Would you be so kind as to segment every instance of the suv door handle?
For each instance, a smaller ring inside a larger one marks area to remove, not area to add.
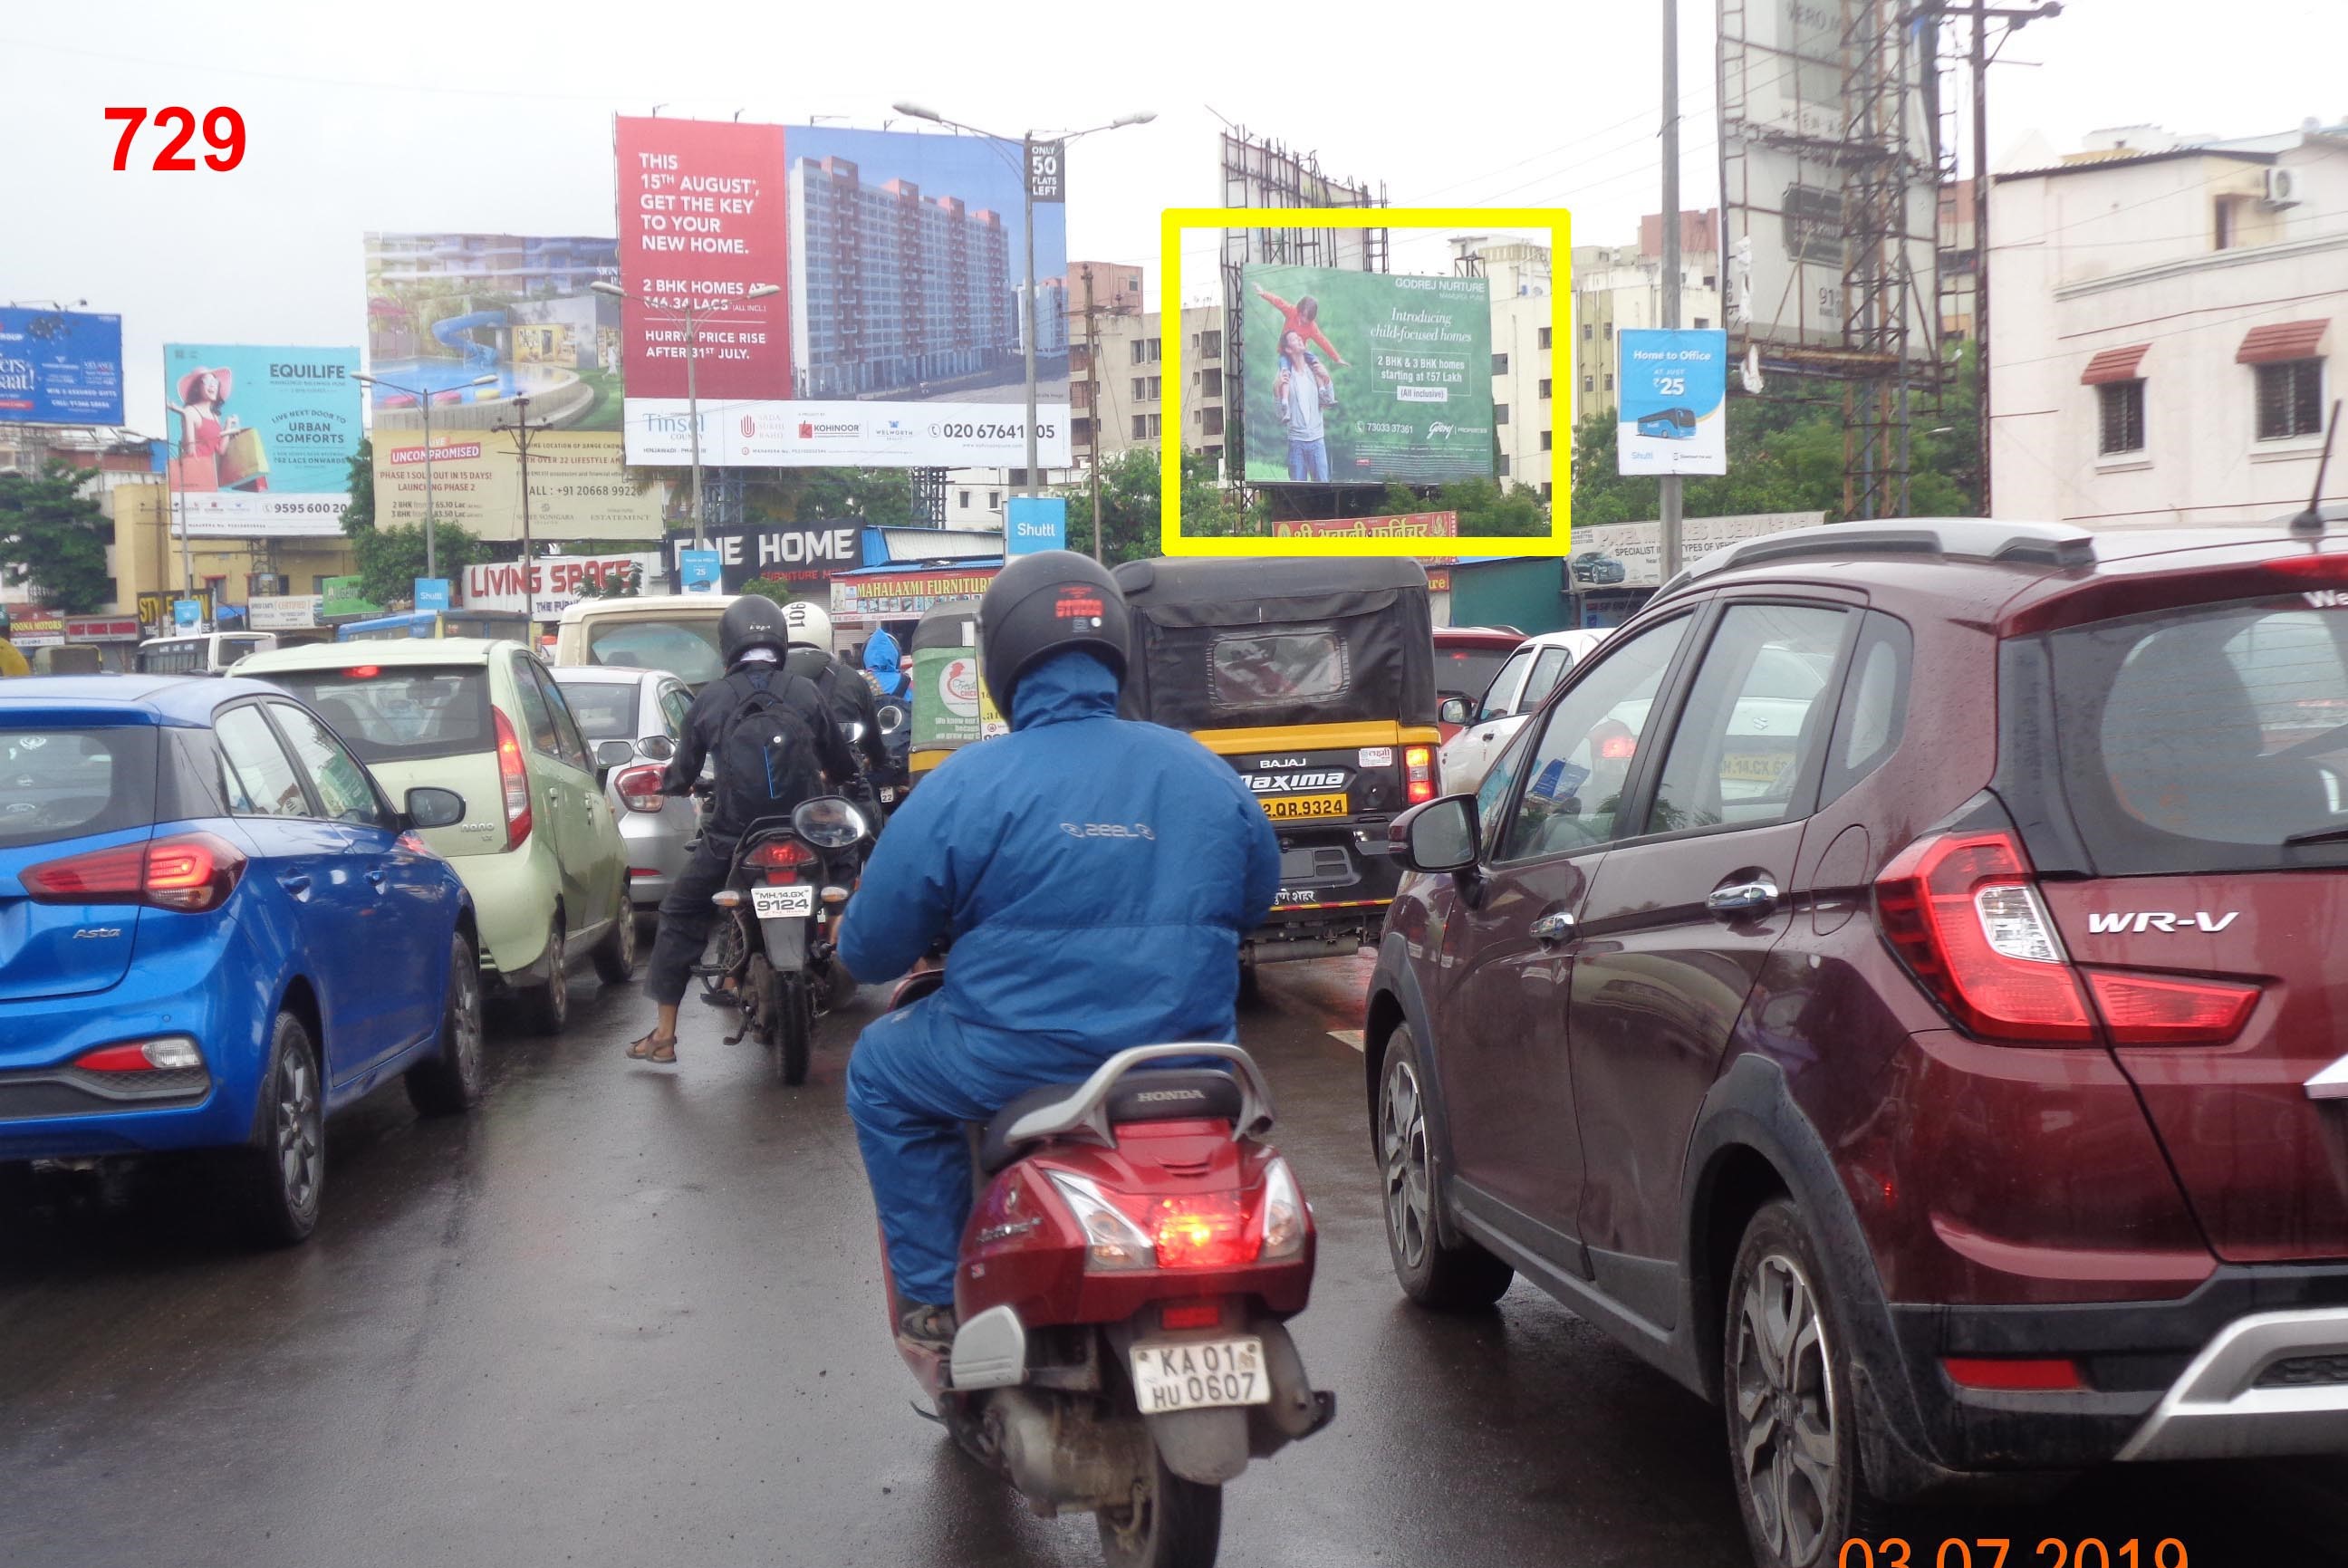
[[[1714,890],[1705,899],[1706,909],[1717,917],[1731,920],[1764,915],[1775,908],[1780,897],[1780,889],[1765,874],[1746,882],[1726,884]]]
[[[1535,919],[1529,928],[1529,934],[1546,946],[1569,940],[1574,936],[1577,923],[1573,914],[1563,912],[1551,912]]]

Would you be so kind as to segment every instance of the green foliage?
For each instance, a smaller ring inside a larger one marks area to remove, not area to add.
[[[411,603],[416,579],[427,575],[427,550],[423,527],[417,525],[377,526],[372,472],[371,441],[363,440],[350,464],[350,502],[341,516],[341,527],[352,543],[365,597],[378,605]],[[450,522],[439,521],[434,531],[438,575],[452,580],[460,576],[465,566],[491,559],[491,550],[468,530]]]
[[[29,583],[42,603],[67,614],[86,614],[108,609],[113,588],[106,568],[106,546],[112,531],[103,505],[84,492],[98,474],[52,458],[37,475],[0,475],[0,573],[11,585]]]
[[[771,470],[750,480],[742,492],[746,520],[752,523],[806,522],[850,520],[870,526],[911,526],[916,521],[911,469],[898,469],[814,468]],[[674,494],[689,497],[689,474],[684,470],[673,470]],[[713,482],[705,472],[705,490]]]
[[[1389,486],[1373,515],[1395,515],[1427,511],[1456,511],[1458,515],[1457,531],[1464,535],[1545,536],[1551,531],[1549,510],[1532,489],[1483,479],[1446,483],[1428,496],[1398,484]]]
[[[1841,397],[1830,387],[1780,378],[1759,397],[1734,397],[1729,407],[1728,474],[1685,480],[1683,509],[1689,517],[1818,510],[1835,521],[1842,517],[1845,428]],[[1978,373],[1972,345],[1966,345],[1951,385],[1937,406],[1920,398],[1912,416],[1910,513],[1921,517],[1972,514],[1978,511]],[[1576,429],[1573,449],[1572,517],[1577,526],[1653,520],[1660,514],[1659,480],[1618,475],[1617,425],[1610,415],[1586,421]]]
[[[1107,546],[1105,559],[1109,564],[1159,555],[1161,530],[1160,452],[1155,447],[1137,447],[1103,461],[1100,473],[1102,531]],[[1183,486],[1181,508],[1185,533],[1220,535],[1242,532],[1248,518],[1232,498],[1217,484],[1213,460],[1201,452],[1182,453]],[[1067,500],[1069,549],[1087,555],[1094,552],[1090,485],[1079,482],[1054,491]]]

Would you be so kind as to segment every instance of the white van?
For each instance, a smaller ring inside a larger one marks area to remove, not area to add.
[[[201,674],[224,672],[247,655],[276,648],[280,641],[274,634],[244,632],[217,632],[155,637],[141,643],[134,658],[133,670],[144,674]]]
[[[611,599],[580,599],[562,611],[558,621],[554,663],[558,666],[596,665],[666,671],[696,690],[726,671],[719,649],[719,624],[734,594],[674,594]]]

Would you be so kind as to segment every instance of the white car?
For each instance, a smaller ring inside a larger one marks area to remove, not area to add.
[[[1525,720],[1568,673],[1590,655],[1609,634],[1608,631],[1578,629],[1540,634],[1524,642],[1501,666],[1478,705],[1472,707],[1460,698],[1446,699],[1442,717],[1464,727],[1440,748],[1439,759],[1440,786],[1446,793],[1474,792],[1488,769]]]

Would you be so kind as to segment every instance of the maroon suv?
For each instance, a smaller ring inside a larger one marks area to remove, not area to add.
[[[1530,720],[1477,793],[1423,805],[1391,824],[1411,875],[1386,920],[1366,1020],[1367,1079],[1394,1265],[1406,1293],[1430,1306],[1488,1304],[1519,1273],[1725,1409],[1728,1456],[1757,1560],[1769,1565],[1831,1563],[1865,1500],[1910,1498],[1984,1472],[2072,1470],[2104,1461],[2348,1451],[2348,544],[2312,526],[2147,535],[1963,521],[1801,530],[1721,552],[1672,583]]]

